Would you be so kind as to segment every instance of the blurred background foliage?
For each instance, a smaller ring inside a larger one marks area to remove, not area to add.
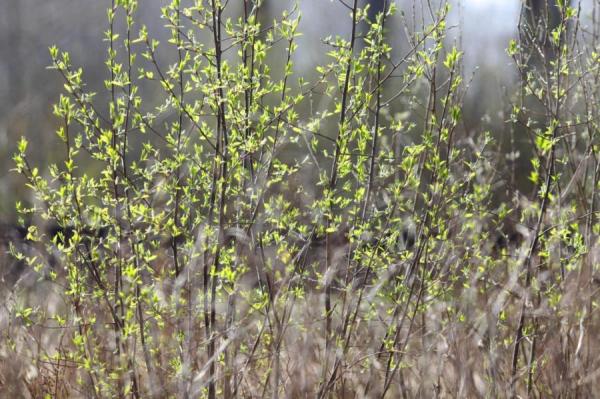
[[[18,176],[10,171],[13,166],[12,155],[19,137],[25,135],[32,144],[30,157],[39,165],[44,166],[55,160],[60,153],[54,133],[57,123],[52,114],[52,106],[63,89],[63,82],[56,72],[45,68],[50,62],[48,48],[53,45],[70,52],[74,64],[83,68],[88,89],[97,93],[100,105],[106,94],[103,83],[108,73],[105,65],[106,45],[102,40],[105,28],[107,1],[89,0],[2,0],[0,4],[0,220],[9,222],[15,219],[14,200],[27,200],[23,183]],[[506,132],[508,98],[517,80],[516,71],[505,49],[509,40],[516,35],[521,6],[520,0],[453,0],[450,22],[451,28],[448,40],[456,43],[465,53],[464,80],[470,82],[464,110],[464,128],[466,132],[486,129],[507,137],[515,132]],[[326,48],[323,39],[328,36],[347,35],[346,10],[339,2],[324,0],[300,0],[299,5],[302,16],[300,30],[303,34],[298,41],[299,49],[294,61],[297,71],[309,77],[315,73],[314,67],[326,61]],[[147,25],[154,36],[164,43],[168,40],[169,33],[160,17],[161,1],[141,2],[136,22]],[[399,13],[389,25],[388,37],[396,54],[402,54],[407,47]],[[292,8],[293,0],[266,0],[262,17],[265,26],[284,10]],[[419,15],[419,10],[414,10],[413,1],[399,0],[397,5],[409,15]],[[499,141],[518,146],[527,146],[527,139],[523,136]],[[377,0],[369,0],[373,16],[381,7],[381,2]],[[158,52],[165,64],[171,57],[168,50]],[[534,8],[540,6],[541,0],[529,0]],[[233,3],[229,10],[232,15],[239,11]],[[276,65],[281,60],[273,59]]]

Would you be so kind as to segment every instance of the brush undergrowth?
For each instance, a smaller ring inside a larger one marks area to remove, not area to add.
[[[11,252],[36,272],[35,291],[18,284],[7,291],[0,352],[4,365],[0,379],[4,392],[28,391],[32,397],[437,397],[591,397],[598,387],[596,268],[598,261],[596,193],[600,171],[598,139],[600,72],[597,24],[585,25],[585,10],[557,1],[559,20],[522,17],[518,39],[510,42],[507,50],[519,71],[520,89],[514,94],[506,126],[524,145],[509,154],[501,149],[505,140],[492,132],[466,130],[462,117],[465,92],[460,49],[447,43],[449,5],[423,5],[420,10],[399,10],[387,0],[374,21],[356,0],[344,3],[350,36],[325,38],[328,60],[307,77],[296,71],[300,14],[295,6],[273,21],[264,21],[262,0],[245,0],[234,13],[234,2],[172,0],[161,12],[171,39],[159,45],[147,28],[136,23],[137,0],[113,0],[108,13],[105,97],[87,90],[84,71],[75,66],[67,53],[51,47],[52,67],[64,80],[65,91],[53,109],[62,124],[56,133],[64,145],[64,160],[40,171],[27,158],[28,141],[22,140],[15,156],[16,170],[26,178],[36,200],[17,204],[23,221],[29,220],[26,246],[11,245]],[[403,25],[405,46],[393,50],[387,33],[390,22]],[[533,191],[525,194],[512,184],[516,174],[527,172]],[[518,157],[529,158],[531,169],[514,168]],[[168,52],[172,64],[160,65],[160,51]],[[48,234],[42,224],[57,224],[57,234]],[[7,376],[16,363],[19,371],[11,382]]]

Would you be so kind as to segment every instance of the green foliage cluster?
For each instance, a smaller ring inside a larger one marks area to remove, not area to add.
[[[352,392],[368,397],[424,394],[508,396],[526,393],[540,397],[593,391],[597,341],[590,333],[597,320],[593,278],[597,256],[596,189],[600,172],[598,141],[600,59],[595,35],[581,26],[580,10],[558,3],[562,21],[555,27],[522,23],[519,38],[507,47],[521,73],[521,91],[515,95],[508,126],[531,139],[531,181],[537,192],[529,197],[512,188],[512,196],[503,201],[498,185],[507,185],[516,153],[501,154],[490,133],[464,129],[462,51],[447,43],[449,5],[426,9],[420,24],[386,0],[383,12],[373,21],[357,1],[343,3],[349,13],[350,37],[327,37],[329,63],[317,66],[310,81],[296,73],[300,15],[296,6],[268,23],[261,18],[262,0],[245,0],[235,18],[222,0],[171,1],[161,12],[171,39],[160,45],[146,27],[136,25],[136,0],[113,0],[108,11],[106,105],[86,89],[84,71],[74,66],[69,54],[51,47],[52,67],[63,77],[65,91],[53,109],[62,124],[56,135],[64,144],[64,160],[42,172],[27,160],[27,142],[23,139],[13,160],[37,198],[32,205],[18,204],[23,220],[39,219],[59,225],[63,231],[51,237],[32,224],[27,235],[47,257],[14,252],[60,289],[61,305],[52,309],[16,307],[13,315],[25,330],[44,327],[60,331],[59,343],[35,354],[55,378],[43,395],[64,397],[78,392],[87,397],[219,397],[290,396],[345,397]],[[402,55],[393,50],[385,33],[392,17],[403,24],[409,48]],[[171,51],[172,64],[159,65],[157,52]],[[50,256],[61,266],[48,267]]]

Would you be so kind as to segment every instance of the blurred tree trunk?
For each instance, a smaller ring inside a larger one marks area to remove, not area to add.
[[[551,26],[555,26],[559,23],[560,19],[560,13],[557,4],[556,0],[527,0],[526,5],[529,9],[533,18],[537,20],[541,18],[545,18],[549,15],[549,19],[552,23]]]
[[[384,0],[366,0],[365,2],[365,6],[368,4],[370,7],[368,12],[368,16],[369,20],[374,21],[375,21],[376,17],[379,13],[383,11],[384,4]]]
[[[367,17],[370,22],[375,22],[378,14],[383,12],[385,4],[389,5],[390,0],[362,0],[362,6],[359,0],[359,6],[365,7],[369,6]],[[365,37],[369,30],[369,23],[363,22],[359,25],[359,29],[361,36]],[[359,41],[359,46],[363,46],[365,44],[363,40]]]
[[[20,39],[22,34],[21,29],[21,4],[20,0],[8,0],[2,7],[4,11],[2,18],[2,22],[5,27],[3,30],[6,34],[0,36],[0,52],[8,74],[8,95],[5,101],[15,104],[21,100],[23,95],[22,90],[23,83],[22,74],[23,69],[21,64],[20,49],[21,51]]]
[[[553,47],[550,41],[552,31],[560,25],[561,19],[561,14],[556,0],[526,0],[524,7],[524,21],[526,30],[525,34],[531,35],[530,40],[533,43],[537,43],[542,51],[547,62],[552,60],[555,56]],[[542,59],[537,59],[533,62],[542,62]]]

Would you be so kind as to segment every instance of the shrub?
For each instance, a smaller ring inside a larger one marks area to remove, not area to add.
[[[534,23],[524,18],[520,38],[507,49],[521,72],[522,91],[516,95],[510,122],[517,133],[530,133],[532,142],[530,179],[537,193],[501,200],[495,194],[511,173],[489,132],[467,132],[462,125],[464,86],[460,50],[446,43],[448,5],[423,10],[422,19],[399,15],[410,48],[396,56],[384,32],[397,7],[388,1],[374,21],[356,0],[348,4],[350,37],[327,37],[329,63],[316,67],[313,79],[304,78],[294,69],[300,14],[295,6],[270,24],[261,21],[262,1],[244,1],[239,18],[228,13],[229,1],[170,2],[161,12],[172,38],[161,46],[146,27],[135,24],[135,0],[113,0],[108,12],[106,102],[86,89],[84,72],[73,65],[68,53],[51,47],[52,67],[64,78],[65,90],[53,110],[62,123],[56,134],[64,144],[64,161],[41,172],[26,159],[27,141],[20,142],[15,165],[37,197],[34,205],[18,205],[21,214],[59,225],[53,236],[33,224],[27,235],[46,256],[32,256],[13,250],[58,289],[62,306],[13,307],[20,333],[45,334],[50,344],[25,354],[35,360],[38,380],[47,379],[40,394],[103,397],[331,396],[442,395],[446,396],[534,394],[541,396],[593,392],[596,338],[589,334],[596,322],[593,283],[597,227],[594,195],[599,171],[596,153],[598,56],[595,37],[582,28],[577,10],[559,2],[561,21],[539,44]],[[160,65],[160,50],[173,56],[171,65]],[[60,267],[47,266],[52,256]]]

